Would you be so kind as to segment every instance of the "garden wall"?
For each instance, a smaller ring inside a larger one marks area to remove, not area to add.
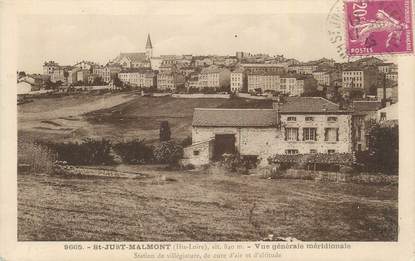
[[[265,177],[276,179],[295,179],[312,180],[320,182],[356,183],[361,184],[380,184],[384,185],[391,184],[395,185],[398,184],[399,177],[395,175],[374,174],[364,173],[360,173],[356,174],[336,172],[322,171],[318,171],[298,169],[290,169],[283,171],[270,168],[267,168],[264,173]]]

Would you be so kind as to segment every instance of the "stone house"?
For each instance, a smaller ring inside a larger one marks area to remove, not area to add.
[[[356,89],[361,91],[367,94],[376,94],[376,87],[378,85],[380,73],[372,68],[362,68],[352,67],[342,71],[342,88],[347,90],[348,89]],[[375,88],[374,90],[371,89]]]
[[[351,113],[340,109],[338,105],[320,97],[289,97],[282,103],[273,102],[275,106],[271,109],[229,109],[207,108],[195,108],[192,125],[192,144],[185,149],[184,157],[190,164],[199,165],[220,159],[224,153],[238,153],[243,156],[257,157],[262,164],[267,164],[267,159],[276,154],[342,153],[352,153]]]
[[[319,66],[315,63],[304,63],[302,64],[289,66],[288,69],[289,72],[291,72],[299,74],[311,74],[318,69]]]
[[[239,67],[237,68],[231,72],[230,77],[230,88],[231,92],[246,92],[247,90],[247,80],[245,72],[243,68],[244,67]]]
[[[198,84],[200,89],[208,88],[217,89],[225,88],[230,86],[230,75],[231,73],[229,69],[216,66],[215,67],[214,65],[209,67],[203,68],[199,74],[198,78],[199,82]]]
[[[149,58],[147,57],[147,53],[143,52],[135,52],[131,53],[121,53],[111,62],[115,64],[119,64],[123,69],[132,68],[151,68],[151,66]]]
[[[181,87],[184,87],[185,83],[185,76],[180,73],[175,64],[172,64],[163,62],[160,67],[157,76],[157,88],[158,90],[167,91],[174,91]]]
[[[132,85],[134,87],[150,88],[156,86],[156,76],[155,72],[149,69],[126,69],[118,73],[118,76],[120,80],[124,83]]]
[[[254,93],[258,90],[261,90],[261,92],[274,91],[278,91],[280,88],[280,77],[279,73],[275,72],[252,72],[247,75],[247,88],[248,92],[253,93]]]

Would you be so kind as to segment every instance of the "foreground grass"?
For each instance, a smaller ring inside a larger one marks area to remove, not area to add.
[[[145,167],[127,166],[122,170],[137,171],[147,174],[147,178],[69,178],[35,175],[18,175],[18,240],[63,240],[148,241],[185,241],[189,240],[204,241],[215,241],[230,240],[234,241],[259,240],[269,234],[286,237],[290,236],[305,241],[388,241],[397,240],[398,213],[397,206],[398,190],[396,186],[375,186],[352,184],[321,183],[301,180],[265,180],[250,176],[231,176],[201,172],[157,171]],[[167,179],[160,179],[160,175],[166,175]]]

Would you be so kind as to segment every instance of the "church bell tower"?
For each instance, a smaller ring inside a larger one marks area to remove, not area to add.
[[[146,40],[146,45],[145,50],[146,48],[146,53],[147,59],[148,59],[152,58],[153,54],[153,50],[152,43],[150,38],[150,34],[148,34],[147,41]]]

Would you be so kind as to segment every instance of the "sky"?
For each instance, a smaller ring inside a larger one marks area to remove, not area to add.
[[[53,60],[62,65],[70,65],[82,60],[89,60],[104,64],[115,57],[121,52],[144,52],[147,34],[151,35],[155,56],[163,54],[183,54],[204,55],[208,54],[229,55],[235,55],[235,51],[246,51],[252,53],[266,53],[272,55],[282,54],[288,58],[294,58],[305,61],[326,57],[339,60],[335,47],[329,43],[326,27],[327,12],[301,13],[241,13],[227,14],[226,12],[211,14],[205,12],[187,14],[174,13],[176,14],[156,13],[152,15],[144,14],[110,15],[86,15],[78,14],[46,15],[30,14],[20,15],[17,22],[18,28],[18,69],[34,73],[41,73],[43,61]]]

